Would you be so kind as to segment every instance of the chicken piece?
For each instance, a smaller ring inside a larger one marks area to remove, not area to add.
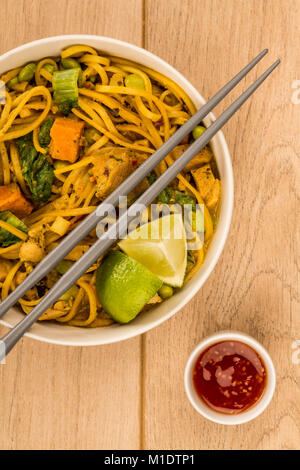
[[[32,212],[33,207],[31,203],[25,199],[16,183],[12,183],[5,186],[0,186],[0,211],[10,210],[16,217],[22,218],[28,215]]]
[[[142,159],[141,155],[130,149],[117,147],[107,147],[102,149],[97,154],[93,154],[97,157],[90,171],[91,176],[95,178],[97,187],[96,197],[103,199],[120,185],[136,168]]]
[[[210,162],[213,156],[212,152],[208,146],[206,146],[187,164],[183,171],[185,172],[190,171],[197,168],[204,163],[206,163]],[[175,147],[175,148],[171,153],[172,158],[176,160],[182,155],[182,153],[190,146],[187,144],[183,144]]]
[[[0,282],[3,282],[5,279],[8,273],[12,267],[13,265],[11,262],[6,260],[0,259]]]
[[[20,258],[24,261],[28,261],[33,263],[37,263],[42,260],[42,259],[45,255],[43,248],[36,242],[32,240],[29,240],[23,243],[22,244],[20,250]]]
[[[82,135],[84,127],[84,122],[80,122],[73,119],[65,118],[56,118],[50,132],[51,139],[50,146],[50,154],[53,159],[57,159],[67,161],[74,163],[78,158]]]
[[[192,170],[192,174],[197,188],[201,196],[209,209],[215,209],[219,201],[221,193],[221,184],[219,179],[215,178],[210,165],[206,165],[196,170]]]

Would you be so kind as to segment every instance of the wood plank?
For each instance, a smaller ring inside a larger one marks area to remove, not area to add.
[[[251,83],[277,56],[282,59],[282,65],[224,129],[232,157],[235,177],[235,206],[231,229],[224,253],[209,280],[188,306],[166,323],[146,335],[144,348],[145,378],[144,390],[145,412],[144,447],[148,449],[298,449],[300,444],[300,400],[299,365],[292,364],[292,342],[299,337],[299,295],[297,291],[297,268],[295,256],[297,252],[296,215],[299,204],[299,166],[297,159],[300,141],[299,128],[300,107],[291,102],[293,80],[299,79],[300,59],[296,52],[299,35],[300,5],[297,0],[278,0],[275,7],[273,0],[251,0],[244,2],[237,0],[146,0],[146,48],[167,60],[186,76],[207,99],[263,48],[270,47],[270,54],[245,81],[242,88]],[[227,427],[210,423],[195,412],[185,396],[183,381],[184,367],[189,354],[201,338],[215,331],[230,328],[247,332],[263,343],[273,357],[278,376],[277,391],[270,406],[255,422],[235,427]],[[217,114],[242,90],[240,86],[218,109]]]
[[[0,449],[135,449],[139,447],[140,401],[139,397],[140,371],[140,338],[109,346],[84,348],[62,347],[42,343],[25,338],[17,346],[7,359],[7,365],[0,365]],[[0,53],[26,42],[43,37],[61,34],[82,33],[105,35],[129,41],[141,46],[142,28],[142,4],[140,0],[121,2],[117,0],[91,0],[84,2],[77,0],[21,0],[14,3],[9,0],[1,0],[0,22],[6,26],[0,32]],[[5,330],[2,326],[0,332],[2,337]]]

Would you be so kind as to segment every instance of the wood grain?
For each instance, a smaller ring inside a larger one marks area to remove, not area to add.
[[[298,53],[300,10],[299,0],[264,0],[263,0],[88,0],[1,0],[0,54],[27,41],[58,34],[79,33],[102,34],[144,46],[176,67],[208,98],[264,47],[269,47],[270,53],[251,75],[216,110],[217,115],[278,56],[283,63],[251,100],[227,125],[224,131],[232,156],[235,178],[235,206],[231,229],[224,253],[209,280],[193,300],[171,320],[140,338],[99,348],[70,348],[44,344],[25,337],[8,357],[6,365],[0,366],[0,449],[179,449],[296,449],[300,447],[300,364],[292,364],[292,342],[300,337],[299,292],[297,256],[299,252],[299,129],[300,107],[292,103],[292,82],[300,78],[300,57]],[[255,422],[237,427],[225,427],[207,422],[194,411],[186,398],[183,386],[183,373],[188,354],[202,337],[215,331],[232,328],[250,333],[263,343],[274,358],[278,382],[275,396],[269,408]],[[6,329],[0,327],[1,336]]]
[[[118,344],[103,347],[81,348],[61,347],[41,343],[25,338],[7,358],[7,364],[0,367],[0,449],[135,449],[139,447],[140,435],[140,338]],[[133,0],[129,2],[114,0],[107,1],[91,0],[20,0],[13,2],[1,0],[0,22],[6,26],[0,30],[0,53],[26,42],[43,37],[61,34],[82,33],[111,36],[141,45],[142,31],[142,5],[140,0]],[[1,326],[0,331],[2,336],[5,330]]]
[[[299,334],[299,288],[297,293],[296,232],[296,216],[299,205],[299,129],[300,107],[291,103],[292,81],[300,77],[300,61],[296,54],[300,8],[299,1],[277,1],[275,9],[273,0],[255,1],[186,0],[162,2],[158,0],[147,0],[146,19],[146,48],[159,55],[177,68],[208,98],[255,55],[267,46],[271,53],[244,82],[244,88],[278,56],[283,60],[281,66],[256,94],[230,122],[224,130],[232,156],[235,178],[235,206],[231,229],[225,250],[216,268],[207,283],[185,309],[163,325],[147,334],[145,344],[145,418],[144,447],[152,449],[243,449],[300,448],[299,367],[291,363],[291,343]],[[248,332],[262,342],[273,356],[278,376],[278,383],[275,397],[270,406],[257,420],[246,425],[229,428],[208,422],[196,414],[185,398],[183,383],[184,366],[189,353],[202,337],[214,331],[230,328]],[[218,108],[218,113],[240,92],[239,88]]]

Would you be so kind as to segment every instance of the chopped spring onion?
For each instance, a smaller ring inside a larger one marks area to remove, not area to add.
[[[59,110],[65,114],[69,114],[72,107],[77,107],[78,103],[78,79],[80,70],[76,68],[54,72],[52,82],[54,91],[53,98],[55,103],[58,104]]]

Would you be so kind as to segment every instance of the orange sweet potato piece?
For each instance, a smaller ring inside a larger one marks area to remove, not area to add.
[[[0,186],[0,211],[10,210],[14,215],[20,218],[24,217],[28,215],[32,212],[33,207],[31,203],[24,197],[16,183],[12,183],[5,186]]]
[[[54,123],[51,129],[50,134],[51,138],[50,147],[50,154],[53,159],[65,160],[73,163],[77,160],[79,153],[80,143],[83,130],[84,126],[84,123],[67,118],[57,118]]]

